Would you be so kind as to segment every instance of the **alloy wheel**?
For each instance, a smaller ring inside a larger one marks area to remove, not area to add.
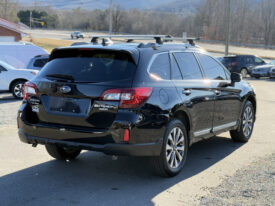
[[[247,70],[246,69],[242,69],[241,72],[242,77],[245,78],[247,77]]]
[[[166,145],[166,159],[169,166],[171,168],[175,169],[179,167],[182,162],[184,157],[185,145],[185,139],[184,134],[180,128],[178,127],[176,127],[172,129],[168,137],[168,139]]]
[[[22,98],[23,96],[23,83],[17,83],[19,84],[15,85],[14,90],[14,94],[17,96],[15,97]]]
[[[243,117],[242,124],[243,122],[243,132],[246,138],[248,138],[251,134],[253,127],[253,111],[251,107],[249,106],[247,107],[246,107]]]

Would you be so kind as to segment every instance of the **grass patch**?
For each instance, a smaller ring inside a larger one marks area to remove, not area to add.
[[[69,46],[75,41],[65,40],[52,39],[44,38],[27,38],[22,40],[30,42],[32,43],[40,47],[41,47],[47,51],[47,52],[51,53],[51,52],[54,48],[61,47]]]

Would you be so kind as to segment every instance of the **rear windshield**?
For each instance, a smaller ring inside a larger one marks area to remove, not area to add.
[[[40,77],[50,78],[50,80],[54,76],[71,76],[74,82],[104,82],[124,80],[128,79],[132,79],[133,75],[135,71],[136,67],[132,60],[131,55],[125,52],[110,51],[90,50],[79,50],[76,49],[72,50],[67,50],[59,51],[52,55],[52,60],[48,62],[39,74]]]
[[[237,60],[237,57],[224,57],[222,60],[222,62],[229,63],[227,62],[232,62]]]

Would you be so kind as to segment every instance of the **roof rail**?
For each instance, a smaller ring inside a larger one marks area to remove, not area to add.
[[[158,44],[162,44],[165,42],[171,42],[175,40],[182,41],[187,41],[190,45],[194,46],[195,44],[195,40],[199,40],[200,38],[189,37],[185,38],[181,37],[174,37],[170,35],[95,35],[90,38],[92,38],[91,42],[94,44],[98,44],[98,39],[103,39],[102,43],[102,45],[105,38],[109,39],[113,38],[126,40],[127,42],[128,43],[129,43],[135,40],[156,40],[154,41]]]

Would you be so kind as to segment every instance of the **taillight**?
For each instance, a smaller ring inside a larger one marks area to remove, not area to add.
[[[120,103],[119,107],[122,108],[135,108],[143,104],[150,96],[152,92],[152,88],[150,87],[141,87],[139,88],[119,89],[113,89],[107,90],[102,94],[100,99],[104,101],[120,101]]]
[[[24,100],[26,100],[31,96],[37,96],[37,89],[36,85],[31,82],[29,82],[29,81],[25,83],[24,86],[23,92],[24,98]]]
[[[236,66],[237,64],[237,62],[233,62],[232,61],[231,66]]]

